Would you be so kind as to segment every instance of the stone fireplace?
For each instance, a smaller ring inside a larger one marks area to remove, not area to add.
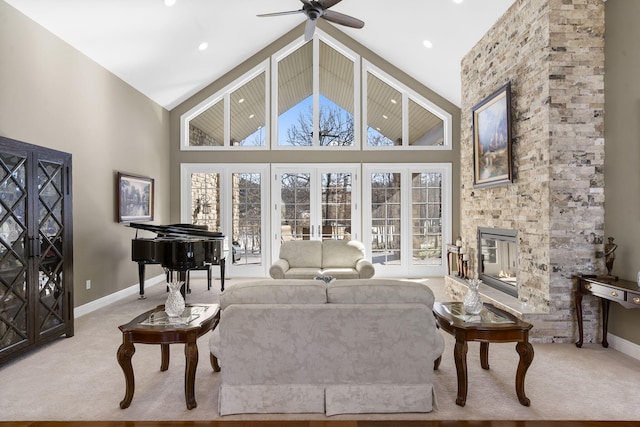
[[[560,0],[516,0],[514,4],[463,59],[461,77],[462,86],[460,162],[461,197],[460,234],[469,257],[471,277],[483,274],[488,278],[487,252],[478,240],[478,229],[511,230],[515,232],[517,256],[499,269],[509,270],[516,261],[516,294],[509,294],[485,285],[480,286],[483,298],[532,323],[531,338],[538,342],[574,342],[577,338],[573,295],[574,283],[571,276],[576,273],[603,272],[604,204],[604,2],[597,0],[566,1]],[[514,182],[502,186],[474,188],[472,107],[508,82],[512,85],[512,163]],[[589,301],[584,329],[592,342],[599,339],[599,321],[597,301]],[[447,291],[454,299],[461,298],[466,290],[466,281],[447,275]],[[482,273],[483,251],[485,264]],[[507,281],[497,278],[499,284]]]
[[[478,244],[477,277],[489,286],[514,297],[518,298],[518,285],[517,281],[518,263],[517,238],[517,231],[511,230],[492,228],[478,228]]]

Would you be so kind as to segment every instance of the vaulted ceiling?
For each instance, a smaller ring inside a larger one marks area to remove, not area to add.
[[[178,0],[169,8],[161,0],[3,0],[86,55],[165,108],[171,109],[304,21],[306,17],[302,13],[261,19],[255,14],[295,10],[303,7],[299,0]],[[364,29],[356,29],[336,25],[344,33],[404,71],[454,104],[460,105],[460,61],[515,0],[343,0],[331,9],[365,21]],[[207,50],[199,51],[198,46],[205,41],[209,44]],[[423,40],[429,40],[434,47],[425,48]]]

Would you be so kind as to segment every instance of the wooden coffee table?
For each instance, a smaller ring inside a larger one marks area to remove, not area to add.
[[[125,375],[126,387],[126,393],[124,398],[120,403],[121,410],[130,406],[134,392],[134,375],[131,360],[135,352],[134,343],[161,344],[161,371],[167,370],[169,363],[169,344],[184,343],[186,360],[185,375],[185,396],[187,408],[192,409],[198,405],[195,399],[195,374],[198,361],[198,349],[196,343],[196,339],[216,327],[219,321],[220,312],[218,304],[188,304],[182,318],[167,318],[163,304],[138,316],[128,323],[119,327],[123,334],[123,341],[117,352],[117,359]]]
[[[525,406],[530,406],[530,400],[526,397],[524,387],[526,373],[534,357],[534,350],[527,338],[532,325],[490,304],[485,303],[481,315],[471,316],[466,315],[461,302],[449,302],[441,303],[435,302],[433,311],[440,328],[454,336],[456,340],[454,351],[454,357],[457,374],[458,388],[456,404],[464,406],[466,402],[468,384],[467,379],[467,366],[466,357],[469,341],[479,341],[481,366],[484,369],[489,369],[488,357],[489,343],[517,342],[516,349],[520,357],[517,369],[515,382],[517,395],[520,403]],[[439,362],[438,360],[434,368],[437,369]]]

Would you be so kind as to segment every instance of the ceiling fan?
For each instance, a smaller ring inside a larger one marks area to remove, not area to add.
[[[303,4],[302,9],[290,11],[262,14],[256,15],[259,17],[267,17],[287,15],[300,13],[304,13],[307,17],[305,29],[305,41],[309,41],[313,36],[318,18],[322,18],[333,23],[354,28],[363,28],[364,22],[356,18],[338,12],[327,10],[342,0],[300,0]]]

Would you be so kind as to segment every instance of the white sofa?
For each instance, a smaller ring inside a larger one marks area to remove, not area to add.
[[[310,279],[320,275],[331,276],[338,279],[370,278],[374,276],[375,269],[372,263],[365,258],[365,246],[360,242],[347,240],[326,240],[322,241],[308,240],[295,240],[282,242],[279,253],[279,258],[270,268],[269,272],[271,277],[275,279]]]
[[[324,413],[328,415],[354,413],[431,412],[434,406],[433,373],[435,360],[443,353],[444,339],[436,327],[432,310],[434,298],[430,289],[421,283],[387,279],[351,280],[334,280],[330,284],[317,280],[265,280],[240,284],[226,289],[221,296],[221,320],[209,339],[212,358],[218,357],[221,369],[221,381],[219,389],[219,411],[221,415],[245,413]]]

